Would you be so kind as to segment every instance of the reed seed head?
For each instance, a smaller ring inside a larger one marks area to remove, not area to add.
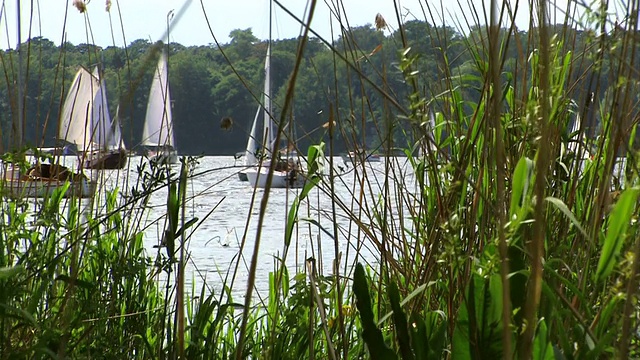
[[[220,123],[220,127],[225,130],[229,130],[231,129],[233,125],[233,121],[231,117],[223,117]]]
[[[86,3],[82,0],[74,0],[72,4],[73,6],[77,8],[80,13],[84,13],[86,10]]]
[[[376,30],[381,30],[386,28],[387,26],[387,24],[383,16],[379,13],[378,13],[375,18],[375,24]]]

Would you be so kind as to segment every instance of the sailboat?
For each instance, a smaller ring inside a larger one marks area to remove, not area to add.
[[[265,188],[272,163],[273,163],[273,170],[271,185],[272,188],[299,188],[303,187],[306,179],[304,171],[300,163],[296,159],[290,158],[282,154],[279,150],[279,144],[276,143],[277,133],[278,130],[272,120],[271,72],[271,35],[272,15],[273,5],[271,0],[269,3],[269,34],[266,58],[265,63],[264,108],[262,153],[264,157],[260,162],[254,154],[248,158],[258,163],[253,166],[244,171],[252,188]],[[250,153],[251,150],[249,146],[255,138],[252,133],[249,139],[247,148]],[[255,125],[255,119],[252,129],[253,134]]]
[[[36,158],[36,164],[24,172],[21,165],[8,161],[2,163],[2,177],[0,181],[0,190],[3,195],[16,198],[29,197],[35,197],[39,198],[46,197],[59,189],[64,191],[64,196],[91,197],[95,193],[96,183],[88,180],[82,172],[74,173],[67,168],[58,164],[42,164]],[[17,98],[17,113],[14,119],[14,124],[16,143],[13,149],[18,149],[22,146],[23,128],[23,94],[22,63],[20,15],[20,3],[19,0],[16,9],[16,15],[18,27],[16,51],[18,55]]]
[[[263,120],[265,132],[262,134],[268,137],[262,139],[268,141],[264,144],[271,144],[273,140],[273,132],[268,129],[271,110],[270,77],[270,44],[269,46],[265,62],[264,70],[265,74],[264,93],[264,104],[259,105],[254,118],[244,154],[244,165],[247,169],[256,166],[258,163],[258,154],[259,148],[257,138],[257,125],[260,119],[260,115],[263,114]],[[249,181],[245,170],[241,170],[238,174],[240,181]]]
[[[99,115],[96,120],[98,121],[97,127],[100,129],[100,132],[105,134],[99,145],[99,149],[84,154],[82,167],[88,169],[121,169],[125,167],[127,162],[127,152],[122,138],[119,120],[119,105],[116,112],[116,116],[112,121],[109,114],[106,89],[104,80],[99,74],[98,67],[95,67],[93,74],[95,78],[99,79],[99,87],[94,100],[94,111],[97,111]]]
[[[299,162],[292,158],[287,156],[283,156],[282,152],[278,151],[278,145],[276,142],[277,129],[271,118],[271,111],[272,107],[271,96],[270,70],[271,58],[271,47],[269,43],[267,50],[267,54],[265,62],[265,77],[263,133],[263,138],[262,152],[265,156],[265,160],[260,162],[256,155],[257,149],[255,136],[256,130],[256,124],[260,110],[259,108],[253,123],[250,137],[248,141],[247,148],[245,155],[245,164],[248,165],[253,161],[254,165],[247,169],[243,172],[252,187],[259,188],[265,188],[271,164],[271,162],[275,161],[271,187],[276,188],[299,188],[304,185],[305,179],[303,170]]]
[[[142,143],[147,149],[146,154],[150,160],[157,163],[174,164],[178,162],[178,157],[175,145],[172,120],[171,101],[168,79],[168,72],[167,55],[164,49],[161,53],[154,75],[150,91],[147,107],[142,139]]]
[[[345,165],[361,163],[362,161],[367,162],[380,162],[381,158],[380,155],[372,152],[368,153],[361,149],[360,150],[345,152],[340,154],[341,157]]]
[[[58,135],[59,139],[76,146],[78,156],[83,168],[90,169],[115,169],[122,168],[126,165],[127,155],[124,149],[117,120],[112,122],[109,113],[104,81],[99,78],[97,67],[92,74],[86,68],[80,67],[76,75],[63,105],[60,129]]]

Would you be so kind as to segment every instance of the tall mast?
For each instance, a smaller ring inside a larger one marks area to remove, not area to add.
[[[15,132],[16,138],[14,141],[14,150],[20,149],[22,147],[23,135],[23,92],[22,85],[23,87],[22,74],[22,53],[20,49],[21,41],[21,21],[20,0],[16,0],[17,26],[17,40],[16,51],[18,55],[18,77],[17,81],[18,91],[18,100],[17,123],[15,127]]]
[[[272,116],[272,100],[271,75],[270,77],[271,69],[271,57],[272,35],[272,23],[273,1],[269,0],[269,24],[268,37],[267,60],[267,69],[265,77],[266,89],[266,100],[265,107],[266,113],[265,122],[268,118],[269,127],[268,128],[268,145],[274,157],[277,150],[277,144],[275,144],[276,135],[275,130],[276,132]]]

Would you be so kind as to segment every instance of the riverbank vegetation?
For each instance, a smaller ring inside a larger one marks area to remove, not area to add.
[[[184,208],[197,160],[185,158],[175,169],[140,167],[138,184],[100,193],[88,212],[78,200],[65,201],[57,194],[35,204],[3,198],[0,237],[0,358],[19,358],[360,359],[624,359],[640,357],[638,290],[640,262],[638,159],[634,146],[639,105],[637,3],[626,3],[615,21],[604,3],[581,9],[586,15],[577,19],[571,2],[562,25],[550,26],[548,7],[534,9],[536,24],[526,32],[516,31],[503,12],[503,27],[478,25],[465,35],[423,22],[394,23],[395,32],[389,34],[390,17],[376,19],[375,28],[353,29],[329,48],[304,35],[290,45],[288,73],[280,78],[281,120],[287,119],[293,100],[323,94],[304,111],[323,109],[316,145],[307,147],[309,181],[289,210],[282,241],[282,258],[276,259],[268,292],[256,300],[254,286],[262,232],[241,235],[237,265],[227,270],[220,292],[204,287],[185,289],[189,239],[206,219],[189,218]],[[345,184],[333,154],[367,143],[370,130],[375,133],[377,151],[388,156],[376,172],[365,162],[349,165],[355,181]],[[145,204],[161,188],[167,193],[163,240],[157,249],[143,248]],[[296,272],[284,265],[300,231],[307,231],[319,240],[311,245],[334,248],[334,258],[309,257]],[[231,292],[239,265],[247,268],[246,302],[234,299]],[[247,217],[265,217],[270,191],[255,192],[255,211],[247,208]],[[331,198],[331,208],[317,209],[308,199],[313,192]],[[191,79],[176,65],[174,84]],[[425,5],[425,20],[436,19],[435,10]],[[189,66],[207,68],[216,56]],[[371,42],[358,42],[360,31],[369,34]],[[500,12],[485,15],[494,24]],[[336,192],[338,186],[349,189],[348,194]],[[319,68],[327,83],[320,86]],[[333,263],[327,272],[319,263]],[[481,23],[475,14],[468,22]],[[256,60],[265,52],[256,49]],[[510,9],[506,2],[496,9]]]

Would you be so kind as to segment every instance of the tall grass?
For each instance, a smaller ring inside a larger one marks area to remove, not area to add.
[[[586,17],[577,19],[570,2],[563,25],[551,26],[547,1],[533,8],[529,38],[523,38],[513,25],[508,2],[461,19],[474,32],[462,46],[473,57],[466,73],[452,67],[446,47],[440,47],[438,81],[427,81],[406,37],[399,7],[396,14],[399,52],[361,48],[346,29],[341,48],[333,47],[335,73],[356,74],[358,82],[344,94],[337,85],[326,93],[330,115],[324,142],[307,150],[309,180],[288,209],[281,256],[275,262],[267,294],[252,295],[260,253],[260,227],[252,249],[247,247],[247,229],[240,240],[241,250],[218,292],[206,287],[186,289],[189,240],[205,220],[188,217],[188,182],[197,175],[195,159],[186,159],[172,171],[152,164],[138,167],[139,181],[132,189],[107,191],[99,195],[100,211],[82,211],[86,204],[77,199],[65,201],[59,193],[38,202],[3,198],[0,211],[0,357],[107,358],[423,359],[478,359],[482,358],[561,359],[633,358],[639,356],[637,289],[640,260],[637,151],[633,148],[637,119],[637,2],[624,4],[625,20],[613,23],[605,5],[586,10]],[[384,166],[376,170],[363,160],[350,167],[354,182],[348,184],[334,162],[334,136],[340,132],[357,149],[368,116],[375,117]],[[167,195],[162,241],[155,252],[143,246],[145,205],[161,188]],[[296,236],[306,231],[318,235],[314,248],[333,247],[334,259],[323,259],[320,251],[294,273],[286,264],[297,244]],[[244,305],[233,300],[236,273],[249,256],[249,278]],[[382,56],[397,60],[397,72],[387,68],[363,71],[362,56]],[[602,124],[596,137],[582,123],[575,133],[566,133],[577,117],[583,117],[595,110]],[[410,100],[396,98],[388,82],[399,75],[410,90]],[[576,48],[575,26],[598,30],[585,48]],[[270,191],[253,194],[260,218],[265,217]],[[448,45],[446,27],[430,27],[428,38]],[[353,117],[373,101],[384,103],[385,112]],[[296,66],[288,90],[282,120],[295,94]],[[317,209],[311,194],[331,198],[331,209]],[[433,23],[440,15],[424,2],[424,19]],[[610,88],[600,88],[606,67]],[[301,41],[296,63],[301,63],[305,36]],[[346,197],[337,192],[337,186],[350,190]],[[387,29],[384,19],[377,20],[381,32]],[[480,25],[480,17],[489,18],[489,25]]]

